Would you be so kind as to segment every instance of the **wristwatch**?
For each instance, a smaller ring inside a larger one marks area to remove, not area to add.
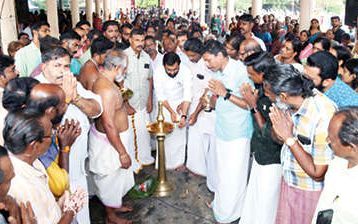
[[[298,138],[292,137],[289,138],[285,140],[285,144],[290,147],[291,147],[296,143],[297,139]]]
[[[230,89],[226,89],[227,91],[224,97],[224,100],[228,100],[231,96],[231,90]]]

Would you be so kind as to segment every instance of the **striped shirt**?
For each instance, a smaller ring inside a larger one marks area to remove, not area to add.
[[[328,98],[317,90],[314,90],[315,96],[306,98],[298,111],[291,115],[294,125],[293,135],[297,137],[304,150],[312,156],[314,164],[319,165],[327,165],[333,157],[333,152],[329,147],[326,139],[328,135],[328,126],[331,118],[336,110],[334,103]],[[284,144],[281,153],[281,163],[283,167],[283,176],[286,183],[290,186],[309,191],[320,191],[323,187],[323,182],[319,182],[314,180],[304,171],[295,158],[290,149],[286,144]]]

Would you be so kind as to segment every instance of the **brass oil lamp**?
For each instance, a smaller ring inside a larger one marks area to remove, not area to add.
[[[168,182],[166,174],[165,158],[165,154],[164,145],[165,136],[173,131],[174,127],[173,123],[166,122],[164,121],[163,108],[163,104],[160,100],[158,103],[158,110],[157,121],[147,125],[147,130],[152,134],[156,135],[157,141],[158,165],[158,185],[156,190],[153,194],[157,197],[164,197],[169,196],[174,189],[173,185]]]

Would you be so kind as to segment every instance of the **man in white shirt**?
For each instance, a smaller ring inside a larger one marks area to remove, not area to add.
[[[88,149],[88,133],[90,129],[90,124],[88,118],[98,118],[102,113],[102,105],[100,96],[97,95],[92,92],[85,89],[83,87],[69,71],[70,59],[69,53],[63,47],[58,47],[45,52],[42,56],[43,66],[42,73],[35,78],[42,83],[50,83],[60,85],[66,94],[66,101],[69,105],[62,121],[74,119],[73,120],[80,122],[81,129],[81,133],[72,146],[69,158],[69,174],[71,191],[79,187],[80,187],[87,191],[87,183],[85,169],[85,161],[88,156],[87,147]],[[87,204],[76,217],[77,222],[81,224],[89,223],[89,209]]]
[[[0,56],[0,133],[2,133],[4,123],[6,115],[7,115],[7,111],[3,106],[2,102],[3,96],[3,92],[6,85],[9,81],[17,77],[18,73],[15,68],[14,61],[13,59],[8,56],[2,55],[4,56]],[[2,134],[0,134],[0,145],[3,145],[4,143]]]
[[[197,38],[189,38],[184,45],[184,50],[190,61],[190,68],[192,72],[192,100],[189,111],[190,116],[188,121],[189,125],[188,133],[187,154],[187,158],[186,167],[192,172],[207,177],[207,182],[208,188],[212,191],[214,191],[215,175],[216,171],[215,166],[215,133],[214,129],[215,125],[215,111],[206,111],[207,108],[203,111],[206,106],[200,99],[207,94],[208,81],[212,78],[212,73],[206,66],[204,61],[201,57],[201,53],[203,45],[201,41]]]
[[[244,39],[253,39],[257,41],[263,51],[266,51],[266,47],[262,39],[261,39],[257,37],[252,33],[252,29],[254,24],[254,20],[251,14],[243,14],[243,15],[239,17],[240,25],[239,27],[240,29],[241,34],[246,38]]]
[[[357,136],[358,132],[358,107],[349,107],[337,112],[331,119],[328,129],[328,141],[330,142],[330,146],[336,156],[331,162],[325,177],[325,184],[318,203],[312,224],[323,223],[322,218],[331,214],[333,214],[329,223],[339,224],[343,224],[347,223],[356,224],[358,223],[358,202],[358,196],[357,192],[358,184],[358,140]]]
[[[131,139],[132,145],[129,149],[132,161],[132,168],[134,172],[138,173],[142,167],[142,165],[149,165],[154,163],[154,159],[151,155],[150,135],[146,128],[146,124],[150,121],[149,114],[152,110],[153,102],[153,81],[152,76],[153,72],[151,66],[150,67],[151,60],[150,56],[143,50],[144,46],[144,31],[140,29],[132,29],[130,37],[130,47],[124,51],[128,58],[127,74],[124,80],[124,86],[133,91],[133,96],[128,101],[126,106],[134,108],[135,114],[129,114],[130,132],[134,138]]]
[[[171,134],[167,135],[164,143],[165,145],[165,151],[166,169],[175,169],[180,168],[184,165],[185,159],[186,127],[185,126],[192,95],[192,75],[190,69],[185,64],[181,64],[181,61],[177,53],[171,52],[164,55],[163,62],[163,66],[157,68],[154,74],[154,81],[155,91],[159,101],[163,101],[164,111],[164,116],[167,121],[178,124]],[[181,104],[180,111],[175,111]]]

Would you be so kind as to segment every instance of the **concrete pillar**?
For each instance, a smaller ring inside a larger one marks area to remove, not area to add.
[[[57,0],[48,0],[46,1],[47,9],[47,15],[49,15],[47,18],[48,22],[50,25],[51,30],[51,34],[50,35],[57,38],[59,37],[58,17],[57,6]]]
[[[217,5],[218,7],[217,2],[217,0],[211,0],[210,3],[210,17],[212,17],[215,13],[216,15],[217,9]]]
[[[198,13],[200,16],[200,24],[205,24],[205,14],[206,0],[200,0],[200,11]]]
[[[307,29],[309,28],[310,24],[310,20],[312,16],[313,8],[313,0],[300,0],[300,30]]]
[[[227,14],[226,21],[226,28],[228,31],[229,25],[231,22],[231,18],[235,16],[235,0],[227,0],[226,5],[226,16]]]
[[[73,28],[75,26],[78,21],[79,23],[80,18],[79,17],[79,4],[78,0],[71,0],[70,5],[71,10],[72,24]]]
[[[95,11],[98,17],[102,16],[100,14],[101,10],[101,6],[100,2],[101,4],[100,0],[95,0]]]
[[[7,55],[7,50],[8,44],[12,41],[17,40],[17,27],[16,23],[15,6],[15,1],[9,0],[1,0],[0,3],[2,7],[1,11],[0,20],[0,36],[2,49],[5,55],[6,53]]]
[[[262,0],[252,0],[252,5],[251,9],[252,7],[251,13],[253,17],[258,16],[256,15],[261,15],[262,7]]]
[[[92,18],[93,7],[92,0],[86,0],[86,19],[91,25],[93,22],[93,16]]]
[[[103,4],[104,18],[105,21],[109,19],[109,0],[103,0]]]

